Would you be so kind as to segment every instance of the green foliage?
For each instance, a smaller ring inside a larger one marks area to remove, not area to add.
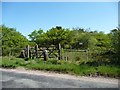
[[[2,59],[3,61],[1,63],[1,67],[8,68],[16,68],[17,67],[15,59],[14,60],[12,56],[12,58],[8,57],[3,57]]]
[[[47,32],[43,32],[43,30],[41,29],[33,31],[29,36],[31,39],[31,44],[34,45],[36,44],[44,46],[45,45],[54,45],[58,46],[58,43],[60,43],[62,47],[62,48],[67,49],[80,49],[84,50],[88,49],[91,54],[90,54],[91,56],[89,57],[96,57],[92,59],[98,60],[103,59],[108,59],[116,57],[116,59],[120,56],[119,41],[119,30],[115,29],[110,32],[112,33],[106,34],[102,32],[92,31],[88,31],[83,28],[73,28],[72,30],[63,28],[57,26],[57,27],[49,29]],[[112,55],[115,53],[116,53],[116,55]],[[7,52],[10,50],[5,51]],[[81,59],[80,57],[79,59]]]
[[[50,59],[52,60],[48,60],[47,63],[54,64],[60,64],[57,59]]]
[[[120,29],[118,27],[117,29],[113,29],[111,32],[112,36],[112,44],[114,51],[115,51],[117,60],[119,60],[120,62],[119,58],[120,60]]]
[[[37,31],[38,30],[34,30],[32,33],[28,35],[33,43],[34,42],[35,42],[40,45],[44,45],[48,44],[51,45],[55,44],[53,45],[58,45],[59,42],[61,44],[63,48],[67,48],[80,49],[88,49],[86,48],[93,49],[97,49],[102,51],[103,50],[109,50],[107,49],[111,48],[111,39],[108,34],[104,34],[103,32],[89,32],[84,30],[86,29],[80,28],[73,28],[72,30],[68,29],[63,29],[65,28],[59,27],[57,25],[57,27],[49,29],[46,33],[41,30],[41,29]],[[80,44],[81,43],[83,44]]]
[[[27,62],[23,59],[14,57],[10,57],[4,56],[6,57],[2,57],[2,61],[0,62],[1,66],[1,67],[6,68],[16,68],[20,66],[26,66],[26,65],[30,63],[28,62]]]
[[[14,28],[10,28],[3,25],[1,26],[0,27],[0,41],[1,39],[0,44],[2,47],[2,52],[3,56],[10,55],[8,56],[14,55],[15,57],[14,53],[20,53],[21,49],[22,48],[26,48],[24,47],[28,44],[31,46],[35,46],[36,44],[44,46],[45,45],[56,45],[56,46],[60,43],[62,47],[62,52],[63,56],[68,57],[69,60],[72,60],[70,61],[62,61],[67,59],[63,58],[62,60],[49,59],[48,61],[45,61],[38,59],[31,60],[26,58],[27,59],[20,59],[12,57],[5,57],[3,58],[3,62],[1,62],[1,67],[10,68],[15,68],[19,66],[22,66],[26,68],[33,69],[41,70],[54,71],[67,73],[81,75],[96,75],[94,74],[108,75],[111,77],[117,76],[118,78],[120,74],[119,66],[120,62],[120,28],[114,29],[108,34],[102,33],[104,32],[90,31],[86,31],[85,29],[81,28],[73,28],[72,30],[63,28],[58,26],[50,29],[46,32],[45,33],[43,29],[35,30],[30,34],[28,35],[30,39],[30,41],[29,41],[20,33]],[[88,57],[90,54],[91,59],[92,57],[92,61],[88,61],[85,65],[86,53],[87,52],[66,52],[65,49],[80,49],[84,50],[88,49]]]
[[[119,67],[114,67],[106,65],[108,66],[106,66],[102,65],[104,66],[99,66],[98,68],[98,72],[103,75],[107,75],[112,77],[116,77],[114,76],[119,77],[120,77],[120,71]]]
[[[49,43],[52,44],[56,45],[60,43],[61,45],[65,45],[63,44],[67,43],[67,39],[70,31],[68,30],[67,30],[60,28],[60,29],[56,27],[57,28],[53,28],[48,31],[46,32],[48,33],[46,33],[49,39]]]
[[[63,28],[58,26],[57,26],[54,28],[49,29],[47,32],[45,32],[41,29],[37,30],[35,30],[30,34],[28,35],[30,39],[30,42],[22,35],[13,28],[9,28],[3,25],[0,27],[1,29],[2,27],[1,35],[2,43],[2,47],[3,53],[2,51],[3,56],[8,55],[14,55],[14,51],[15,53],[19,53],[22,47],[23,49],[28,43],[31,46],[35,46],[36,44],[44,46],[45,45],[53,45],[53,44],[57,46],[59,42],[61,44],[62,48],[67,49],[87,49],[91,51],[91,55],[93,55],[93,57],[98,56],[98,55],[103,58],[104,56],[103,54],[99,54],[102,52],[103,53],[109,52],[111,49],[111,52],[116,53],[116,56],[113,57],[119,57],[120,51],[119,45],[120,39],[119,40],[120,35],[120,31],[119,29],[115,29],[110,32],[112,33],[106,34],[102,33],[104,32],[88,31],[82,28],[73,28],[72,30]]]
[[[120,67],[115,65],[109,65],[109,62],[105,64],[104,63],[106,62],[101,63],[101,62],[92,61],[88,61],[86,64],[83,62],[79,63],[81,64],[76,64],[74,63],[61,60],[52,60],[52,59],[47,61],[41,60],[43,59],[38,59],[26,61],[23,59],[12,57],[3,57],[1,64],[1,67],[6,68],[14,68],[21,67],[21,66],[27,69],[40,70],[52,71],[60,73],[66,73],[78,75],[93,76],[97,76],[95,75],[100,76],[98,75],[102,76],[106,76],[107,74],[107,77],[120,77],[120,71],[119,69]]]
[[[42,29],[37,30],[39,31],[35,30],[30,34],[28,35],[32,42],[37,42],[35,43],[39,42],[37,40],[40,36],[41,38],[44,33]]]
[[[13,28],[9,28],[3,25],[1,26],[2,28],[2,54],[3,56],[8,55],[12,52],[17,52],[15,53],[20,52],[21,49],[19,48],[24,48],[28,43],[28,41],[25,36],[24,36],[20,33],[16,31],[17,30]]]

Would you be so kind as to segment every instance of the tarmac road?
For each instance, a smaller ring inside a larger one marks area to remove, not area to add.
[[[8,70],[4,70],[0,69],[0,72],[2,72],[2,78],[0,78],[0,82],[2,82],[2,88],[118,88],[118,83],[116,82],[109,82],[105,80],[107,82],[102,82],[98,80],[99,81],[95,81],[93,80],[94,81],[87,79],[89,80],[79,79],[69,78],[49,76],[50,75],[46,76],[48,75],[39,75],[27,73],[19,72],[19,71],[17,72]]]

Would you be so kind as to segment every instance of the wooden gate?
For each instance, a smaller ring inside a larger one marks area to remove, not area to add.
[[[46,57],[51,58],[58,58],[59,61],[61,58],[61,45],[59,44],[58,46],[52,45],[48,45],[44,46],[38,45],[32,47],[31,48],[28,44],[24,50],[24,53],[21,54],[24,54],[24,57],[31,58],[45,58],[44,51],[46,51],[45,54],[46,52]]]

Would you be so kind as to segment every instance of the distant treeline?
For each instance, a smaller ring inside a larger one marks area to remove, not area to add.
[[[71,29],[67,28],[62,28],[61,26],[57,26],[48,30],[47,32],[43,32],[45,31],[41,29],[37,30],[35,30],[30,34],[28,35],[30,39],[31,40],[29,40],[14,28],[6,27],[5,25],[1,25],[0,27],[0,31],[1,37],[0,36],[2,47],[2,55],[4,56],[9,55],[9,54],[12,48],[13,49],[12,51],[16,52],[20,52],[20,48],[24,48],[25,46],[29,44],[29,45],[33,46],[37,44],[40,45],[58,45],[60,43],[62,47],[62,48],[67,49],[82,49],[95,50],[95,52],[100,51],[107,53],[109,53],[109,52],[114,55],[111,56],[117,59],[120,59],[120,29],[118,28],[113,29],[110,33],[106,34],[104,32],[92,31],[88,31],[83,28],[75,28]],[[14,48],[18,48],[19,49],[14,49]]]

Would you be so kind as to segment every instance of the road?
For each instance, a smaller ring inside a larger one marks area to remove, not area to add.
[[[59,75],[58,77],[56,73],[54,76],[52,74],[51,77],[49,73],[45,74],[47,75],[42,74],[28,73],[31,71],[24,72],[26,71],[22,72],[18,70],[16,71],[12,70],[14,71],[12,71],[8,69],[9,70],[5,70],[1,69],[0,70],[2,73],[2,78],[0,78],[0,82],[2,82],[2,88],[118,88],[118,83],[116,78],[114,81],[114,79],[110,81],[110,79],[105,79],[101,81],[101,79],[94,80],[86,78],[83,79],[81,76],[81,78],[77,77],[73,78],[68,76],[68,77],[64,75],[59,77]],[[65,78],[66,77],[68,78]]]

